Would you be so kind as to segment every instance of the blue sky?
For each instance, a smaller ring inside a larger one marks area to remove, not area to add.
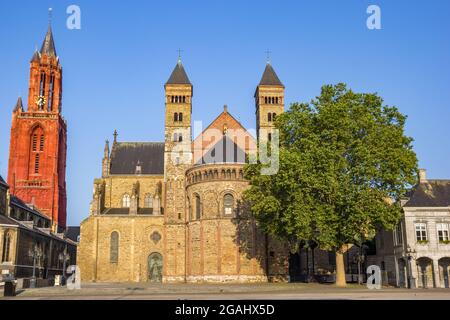
[[[101,175],[101,160],[105,139],[111,139],[114,129],[119,130],[119,141],[163,141],[164,97],[163,86],[176,63],[179,48],[183,49],[183,63],[194,86],[193,118],[207,125],[228,105],[230,112],[248,128],[255,128],[254,91],[264,69],[267,49],[272,52],[272,64],[286,87],[286,101],[290,103],[310,100],[318,94],[323,84],[345,82],[355,91],[379,93],[388,105],[395,105],[408,116],[407,133],[415,139],[414,146],[420,160],[420,166],[428,169],[428,176],[432,178],[450,178],[449,120],[450,82],[450,0],[421,1],[344,0],[246,1],[162,1],[48,0],[10,1],[0,1],[1,76],[0,81],[0,174],[6,179],[11,112],[19,94],[26,100],[30,59],[36,46],[40,47],[47,28],[47,9],[53,6],[53,28],[57,48],[64,70],[63,113],[68,122],[68,151],[67,174],[69,224],[76,225],[87,216],[92,194],[93,179]],[[81,7],[82,19],[81,30],[67,30],[66,25],[66,9],[71,3]],[[366,28],[367,8],[371,4],[379,5],[382,11],[382,30],[370,30]]]

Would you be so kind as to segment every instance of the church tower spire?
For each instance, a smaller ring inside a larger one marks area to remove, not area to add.
[[[193,87],[185,71],[180,57],[171,75],[165,85],[165,141],[164,174],[165,195],[164,200],[164,212],[166,231],[166,237],[169,239],[178,239],[167,243],[167,251],[166,260],[167,262],[166,279],[177,279],[185,277],[185,268],[176,267],[176,261],[183,261],[186,257],[186,252],[179,247],[185,248],[185,238],[184,233],[187,216],[187,201],[185,189],[185,173],[192,165],[192,132],[191,127],[192,107]]]
[[[56,49],[51,24],[49,24],[48,29],[42,44],[40,51],[35,51],[30,63],[30,76],[29,89],[28,106],[30,111],[58,113],[61,113],[62,97],[62,69],[56,51]]]
[[[276,117],[284,112],[284,95],[285,88],[283,84],[276,73],[269,60],[268,60],[262,77],[255,93],[256,116],[257,122],[257,130],[258,140],[269,141],[271,140],[275,126],[274,125]]]
[[[30,62],[30,70],[28,100],[27,110],[25,110],[21,99],[17,101],[12,117],[11,136],[8,170],[8,182],[11,187],[11,193],[20,198],[27,203],[34,203],[38,210],[52,219],[54,230],[66,228],[66,189],[65,174],[66,168],[67,130],[66,123],[62,116],[62,69],[57,53],[50,23],[41,48],[35,51]]]

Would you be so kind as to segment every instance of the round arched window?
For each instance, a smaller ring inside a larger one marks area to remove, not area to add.
[[[226,194],[224,197],[224,214],[228,216],[233,214],[234,208],[234,199],[233,195],[229,194]]]

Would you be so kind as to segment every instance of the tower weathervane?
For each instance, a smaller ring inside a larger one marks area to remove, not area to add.
[[[177,50],[178,54],[178,62],[181,62],[181,55],[183,51],[184,50],[179,49]]]
[[[270,56],[272,52],[268,50],[265,52],[267,56],[267,63],[270,64],[271,62],[271,56]]]
[[[117,143],[117,138],[118,134],[117,130],[115,130],[113,136],[114,134],[114,143]]]
[[[49,25],[51,25],[52,21],[52,13],[53,9],[50,7],[48,10],[48,15]]]

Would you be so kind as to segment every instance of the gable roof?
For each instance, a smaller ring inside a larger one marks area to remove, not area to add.
[[[412,190],[408,196],[409,200],[407,202],[403,207],[446,207],[450,206],[450,180],[428,180],[420,183]]]
[[[237,144],[226,135],[224,135],[222,139],[218,142],[204,154],[200,160],[195,165],[209,164],[222,163],[245,163],[246,159],[246,152],[240,148]]]
[[[213,120],[207,128],[203,130],[201,134],[198,135],[192,143],[194,163],[200,163],[203,156],[215,146],[224,135],[224,127],[226,127],[228,131],[227,135],[232,141],[236,141],[239,148],[247,154],[256,151],[256,140],[244,127],[239,121],[228,112],[228,108],[226,105],[223,112],[219,114],[217,118]]]
[[[284,86],[278,77],[274,69],[273,68],[270,63],[267,63],[266,67],[263,74],[262,78],[259,84],[260,85],[280,86]]]
[[[191,85],[191,83],[188,77],[182,64],[181,60],[179,60],[166,84],[186,84]]]
[[[165,144],[160,142],[115,142],[112,147],[111,155],[110,174],[117,175],[136,175],[136,167],[139,163],[141,167],[141,174],[164,175],[164,158]]]

